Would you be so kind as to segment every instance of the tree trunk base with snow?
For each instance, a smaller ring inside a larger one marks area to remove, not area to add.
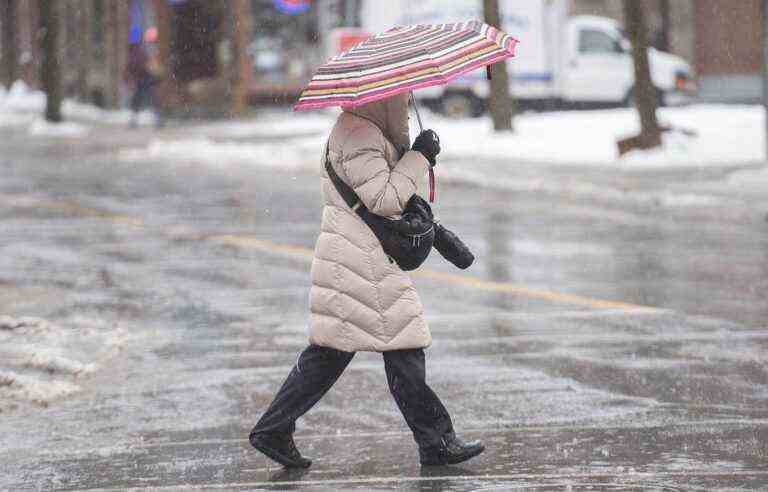
[[[657,132],[653,134],[642,133],[634,136],[621,139],[617,141],[619,156],[621,156],[633,150],[645,150],[660,146],[661,144],[661,132]]]

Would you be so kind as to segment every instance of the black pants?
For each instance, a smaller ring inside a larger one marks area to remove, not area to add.
[[[133,112],[137,112],[146,107],[153,109],[156,109],[156,103],[154,90],[155,80],[149,75],[138,80],[133,94],[130,101],[130,107]]]
[[[271,404],[251,433],[269,432],[294,433],[295,421],[315,405],[335,382],[352,359],[355,354],[310,344],[300,355],[294,367]],[[425,355],[421,348],[383,352],[386,373],[390,391],[412,432],[419,447],[429,447],[439,444],[443,435],[454,431],[449,414],[437,396],[425,382]]]

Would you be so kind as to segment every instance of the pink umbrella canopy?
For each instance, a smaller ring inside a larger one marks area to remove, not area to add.
[[[334,106],[357,106],[415,89],[445,84],[460,75],[514,56],[517,40],[499,29],[478,21],[470,21],[458,23],[401,26],[373,36],[334,57],[319,68],[294,107],[294,111]]]

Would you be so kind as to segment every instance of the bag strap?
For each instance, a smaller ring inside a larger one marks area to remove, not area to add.
[[[326,145],[325,154],[325,168],[338,193],[351,209],[361,215],[365,207],[353,189],[342,180],[334,170],[329,157],[329,141]]]

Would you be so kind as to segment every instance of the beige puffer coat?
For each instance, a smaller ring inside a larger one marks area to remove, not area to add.
[[[322,195],[324,204],[320,234],[316,244],[311,272],[312,282],[310,300],[311,314],[310,343],[346,351],[383,351],[428,347],[432,338],[423,316],[423,308],[409,276],[387,257],[371,230],[346,204],[336,190],[325,171],[325,152],[322,161]],[[407,99],[402,95],[344,111],[338,118],[328,141],[329,158],[336,173],[351,186],[371,212],[384,216],[394,216],[401,213],[409,198],[423,186],[428,164],[420,152],[405,151],[400,160],[397,148],[408,149]]]

